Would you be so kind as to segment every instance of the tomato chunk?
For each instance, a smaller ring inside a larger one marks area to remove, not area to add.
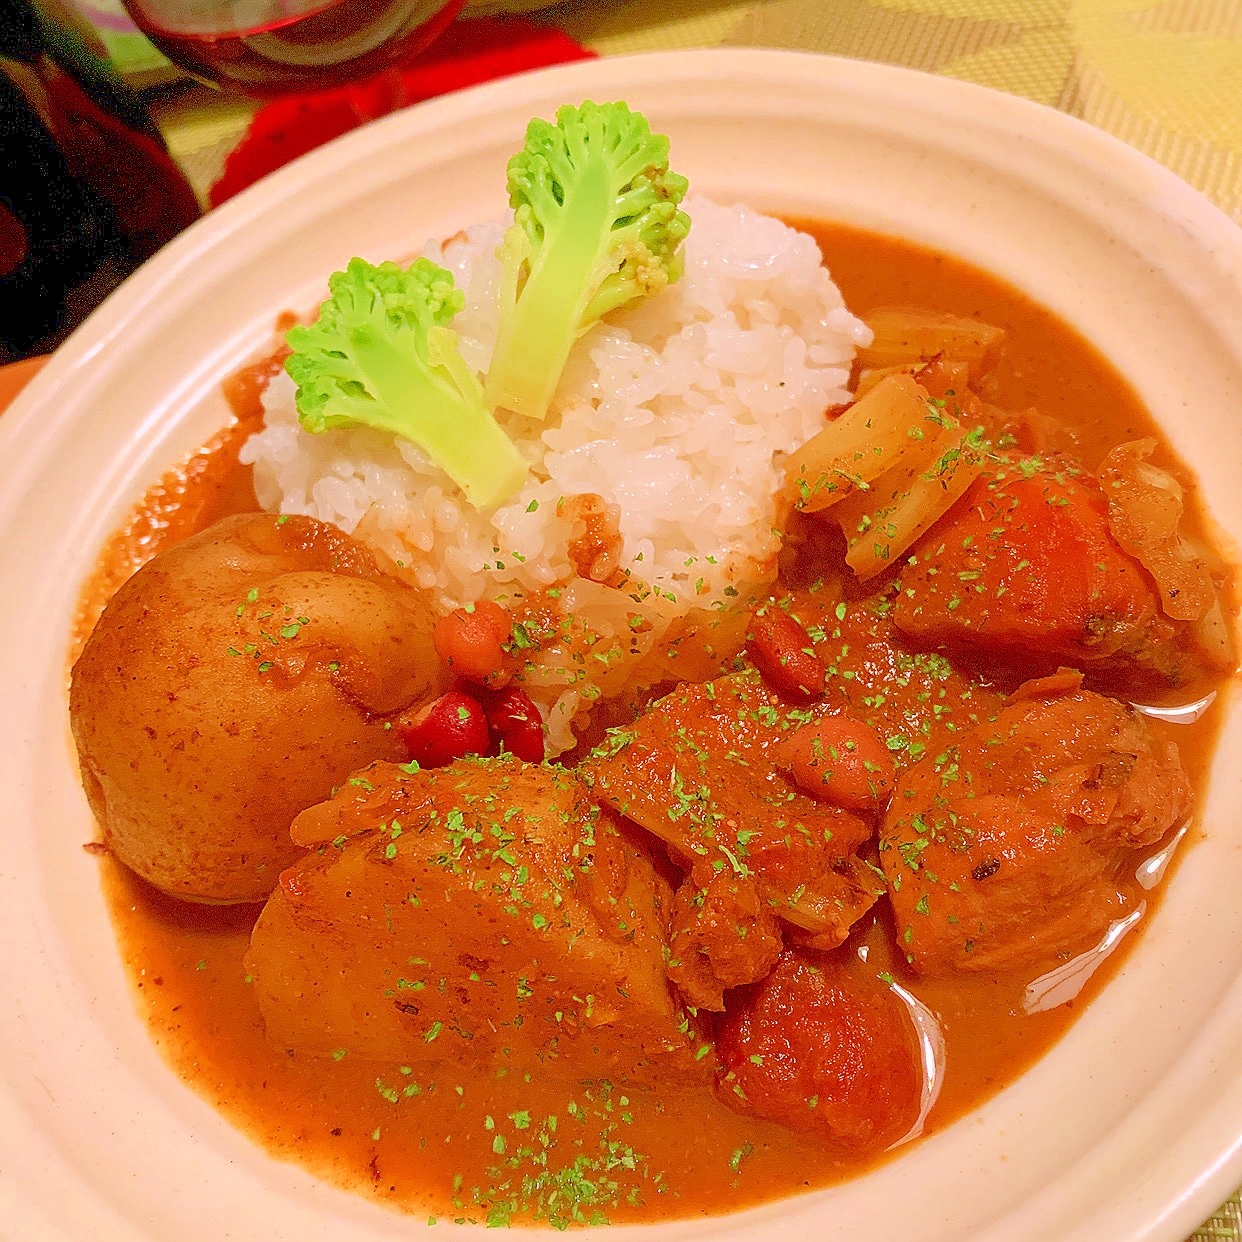
[[[854,960],[786,951],[772,972],[762,982],[732,994],[717,1039],[717,1057],[721,1067],[716,1090],[724,1102],[739,1111],[775,1121],[798,1131],[813,1133],[860,1154],[880,1151],[908,1133],[920,1115],[922,1076],[913,1026],[900,999]]]
[[[923,645],[973,649],[999,656],[1032,660],[1032,671],[1060,664],[1138,666],[1171,675],[1178,655],[1169,641],[1174,629],[1161,614],[1159,596],[1143,568],[1119,547],[1109,527],[1107,500],[1095,480],[1070,461],[1031,459],[1002,467],[976,481],[952,513],[917,544],[901,579],[893,615],[899,629]]]

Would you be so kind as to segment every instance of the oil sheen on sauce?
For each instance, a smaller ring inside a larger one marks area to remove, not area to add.
[[[705,1089],[650,1093],[618,1087],[578,1087],[448,1064],[401,1066],[295,1056],[269,1046],[241,963],[258,907],[212,908],[185,905],[164,897],[106,857],[100,860],[119,945],[154,1040],[174,1070],[274,1157],[296,1161],[333,1182],[421,1216],[502,1223],[512,1219],[619,1223],[722,1213],[859,1174],[862,1167],[776,1125],[736,1115]],[[1004,284],[953,259],[892,239],[842,227],[798,222],[815,234],[848,304],[859,314],[879,305],[918,305],[981,318],[1009,330],[1008,350],[997,374],[996,403],[1012,409],[1034,408],[1074,427],[1086,465],[1094,467],[1108,447],[1154,430],[1137,396],[1073,330]],[[843,951],[866,950],[868,968],[890,972],[937,1016],[945,1038],[947,1079],[925,1130],[942,1128],[1015,1078],[1056,1040],[1111,974],[1123,954],[1115,954],[1073,1001],[1048,1011],[1023,1016],[1024,975],[966,975],[924,982],[906,970],[882,911],[857,927]],[[83,599],[78,638],[84,637],[115,587],[155,552],[229,512],[256,508],[247,471],[237,463],[237,448],[259,419],[258,392],[271,363],[260,363],[235,378],[229,391],[239,422],[154,487],[107,549]],[[1151,722],[1158,733],[1173,738],[1201,795],[1218,719],[1212,710],[1189,727]]]

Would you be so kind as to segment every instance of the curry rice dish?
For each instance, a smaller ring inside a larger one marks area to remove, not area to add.
[[[1212,700],[1232,669],[1232,573],[1215,552],[1193,486],[1133,392],[1078,334],[1010,287],[951,258],[894,239],[803,220],[851,311],[844,397],[821,406],[812,430],[773,450],[762,546],[696,592],[687,574],[657,604],[632,559],[634,508],[624,491],[565,494],[556,580],[489,571],[476,598],[456,599],[362,520],[351,534],[306,513],[260,509],[247,442],[282,417],[269,390],[287,351],[242,370],[227,386],[237,422],[152,489],[108,547],[86,592],[70,706],[85,788],[102,829],[101,866],[120,946],[156,1042],[176,1069],[270,1152],[401,1209],[467,1222],[614,1223],[720,1213],[852,1176],[961,1115],[1024,1071],[1068,1026],[1117,962],[1091,950],[1150,920],[1172,847],[1194,826],[1220,710]],[[614,606],[628,634],[604,610],[569,611],[563,599],[579,583]],[[590,686],[552,736],[546,716],[572,684]],[[515,465],[513,488],[545,486],[554,471],[533,460]],[[555,682],[548,673],[591,663],[606,673]]]

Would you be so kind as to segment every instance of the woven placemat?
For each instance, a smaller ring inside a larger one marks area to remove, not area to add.
[[[730,36],[731,41],[817,50],[910,66],[978,82],[1060,108],[1109,132],[1165,164],[1242,223],[1242,4],[1234,0],[887,0],[772,0],[756,6]]]

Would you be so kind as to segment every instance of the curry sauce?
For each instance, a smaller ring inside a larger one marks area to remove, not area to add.
[[[876,1158],[852,1159],[777,1125],[726,1108],[708,1085],[671,1085],[658,1091],[609,1084],[573,1085],[495,1068],[469,1069],[446,1063],[367,1063],[343,1049],[326,1059],[295,1055],[269,1045],[243,960],[259,907],[206,907],[177,903],[106,857],[101,864],[119,944],[153,1037],[173,1069],[261,1146],[351,1190],[432,1218],[482,1222],[619,1223],[722,1213],[856,1176]],[[915,305],[986,320],[1009,333],[989,398],[1008,410],[1035,409],[1064,428],[1089,469],[1118,441],[1159,434],[1134,391],[1078,333],[1007,285],[953,258],[896,240],[848,228],[798,222],[816,237],[847,304],[860,316],[876,306]],[[1049,1011],[1023,1014],[1029,972],[957,973],[922,980],[906,963],[885,901],[858,923],[840,953],[859,955],[873,973],[889,974],[936,1015],[945,1040],[944,1085],[923,1132],[940,1130],[1014,1079],[1056,1041],[1116,969],[1124,949],[1097,971],[1077,997]],[[229,388],[238,422],[152,489],[108,547],[83,598],[79,629],[83,638],[118,584],[155,553],[223,515],[258,507],[237,449],[261,418],[258,397],[269,362],[241,372]],[[983,713],[1001,704],[1008,688],[954,674],[953,692],[937,712],[915,693],[936,670],[901,680],[886,647],[888,631],[806,585],[791,581],[801,617],[838,632],[836,661],[850,676],[884,690],[890,711],[942,730],[944,712]],[[1188,726],[1150,720],[1153,735],[1175,741],[1201,801],[1220,712],[1217,704]],[[1203,526],[1191,480],[1181,473],[1193,526]],[[1149,922],[1157,891],[1146,898]]]

